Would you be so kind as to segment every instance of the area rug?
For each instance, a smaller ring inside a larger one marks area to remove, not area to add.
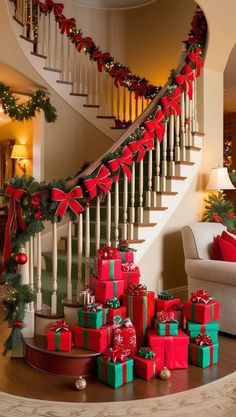
[[[0,393],[0,417],[27,417],[31,416],[36,417],[123,417],[127,415],[130,417],[191,417],[236,417],[236,372],[221,378],[221,379],[187,391],[162,397],[143,400],[109,403],[90,403],[90,404],[55,402],[50,401],[34,400],[16,396]]]

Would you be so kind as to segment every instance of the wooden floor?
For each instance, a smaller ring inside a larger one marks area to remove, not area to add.
[[[188,369],[178,370],[172,371],[172,379],[165,381],[155,378],[147,382],[136,377],[133,382],[117,389],[114,389],[92,378],[87,379],[87,386],[86,390],[80,392],[75,389],[75,378],[54,376],[42,373],[28,366],[23,359],[12,359],[8,357],[0,356],[0,391],[20,396],[39,399],[78,402],[86,402],[121,401],[147,398],[166,395],[190,389],[215,380],[224,376],[236,370],[236,342],[235,337],[220,335],[220,355],[219,364],[203,369],[190,365]],[[1,352],[3,343],[9,333],[7,325],[3,320],[3,312],[1,309],[0,316],[1,329],[0,338]]]

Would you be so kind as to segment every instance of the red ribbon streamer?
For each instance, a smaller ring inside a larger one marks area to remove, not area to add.
[[[122,85],[123,87],[124,82],[128,77],[130,73],[129,69],[124,67],[122,68],[117,68],[113,67],[109,72],[109,75],[113,77],[114,77],[114,83],[117,88],[119,83],[121,87]]]
[[[192,100],[192,96],[193,92],[192,82],[194,79],[194,73],[191,66],[188,64],[186,64],[183,69],[181,74],[179,74],[175,77],[176,81],[179,86],[183,86],[184,90],[186,91],[188,95],[190,100]]]
[[[55,215],[60,217],[64,216],[68,208],[70,208],[75,214],[79,214],[84,211],[84,209],[81,204],[76,200],[83,197],[83,195],[82,190],[80,186],[75,186],[71,191],[67,193],[57,188],[52,188],[51,199],[53,201],[60,202],[57,208]]]
[[[132,142],[131,141],[128,145],[133,153],[134,153],[138,152],[138,156],[136,160],[138,162],[140,162],[144,157],[146,152],[146,148],[151,149],[149,150],[153,149],[153,142],[154,134],[145,130],[142,135],[140,139],[136,141]]]
[[[165,126],[163,123],[163,122],[165,119],[165,117],[162,110],[160,109],[158,109],[155,115],[154,119],[144,122],[145,128],[149,131],[147,132],[155,133],[159,142],[160,143],[161,143],[165,132]]]
[[[175,87],[177,88],[171,93],[161,99],[161,105],[162,103],[163,111],[164,115],[180,115],[181,113],[181,109],[179,105],[179,103],[181,99],[181,91],[179,87]]]
[[[66,19],[64,15],[62,15],[56,17],[56,21],[57,21],[59,25],[60,33],[62,34],[66,33],[66,34],[68,38],[71,34],[72,29],[75,29],[76,27],[76,22],[74,18]]]
[[[201,67],[203,67],[203,61],[201,55],[201,50],[200,48],[196,48],[194,52],[189,52],[188,56],[187,57],[190,63],[194,64],[196,69],[196,77],[198,77],[199,76],[201,71]]]
[[[110,170],[103,164],[102,164],[98,172],[96,177],[89,179],[84,180],[84,185],[88,193],[91,200],[96,197],[98,193],[98,189],[99,189],[105,194],[107,194],[111,189],[112,184],[113,180],[110,176]]]
[[[22,232],[25,232],[27,227],[24,221],[21,206],[21,201],[22,197],[26,194],[26,191],[22,189],[16,189],[13,185],[9,184],[6,188],[5,192],[5,196],[9,197],[10,201],[9,202],[9,212],[6,225],[5,232],[5,241],[3,253],[3,259],[5,264],[8,261],[11,255],[11,238],[12,232],[16,233],[18,226],[19,226]]]
[[[108,164],[111,171],[113,173],[117,172],[121,168],[126,176],[130,180],[132,175],[131,172],[130,167],[131,169],[133,161],[132,158],[132,153],[129,147],[125,146],[122,152],[121,156],[115,159],[108,161]],[[119,173],[114,177],[114,181],[117,181],[119,178]]]

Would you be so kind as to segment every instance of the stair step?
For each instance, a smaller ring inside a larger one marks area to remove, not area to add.
[[[21,26],[24,27],[24,24],[20,21],[14,16],[13,15],[13,20]]]
[[[186,146],[186,150],[201,151],[201,148],[196,146]]]
[[[63,319],[64,317],[64,313],[57,312],[59,313],[53,314],[52,315],[51,310],[50,306],[44,304],[43,307],[43,309],[39,311],[40,310],[36,310],[35,313],[35,315],[38,317],[47,318],[52,320]]]
[[[61,73],[61,70],[59,69],[54,68],[50,67],[43,67],[44,70],[54,72]]]
[[[185,161],[179,161],[174,164],[179,165],[193,166],[195,163],[196,162]]]
[[[156,193],[158,194],[156,195],[161,196],[174,196],[178,194],[177,192],[167,191],[161,191]]]
[[[99,105],[91,104],[84,104],[83,107],[90,108],[99,108],[100,106]]]
[[[47,59],[47,56],[40,54],[36,52],[31,52],[30,51],[31,55],[36,56],[40,58]]]
[[[126,127],[119,127],[111,126],[110,129],[111,129],[115,130],[113,129],[118,130],[124,130],[128,128],[128,126]]]
[[[24,39],[24,40],[33,44],[34,44],[34,40],[32,40],[22,35],[20,35],[20,38]]]
[[[187,177],[183,176],[167,176],[167,180],[178,180],[183,181],[187,179]]]
[[[157,223],[152,223],[147,222],[143,223],[135,223],[133,224],[137,227],[153,227],[157,225]]]
[[[168,209],[168,207],[144,207],[144,210],[149,211],[164,211]]]
[[[87,97],[88,95],[89,94],[81,93],[76,93],[70,92],[72,93],[68,93],[72,96]]]
[[[61,84],[72,85],[73,85],[73,82],[64,80],[57,80],[56,82]]]
[[[196,131],[194,131],[190,132],[194,135],[200,136],[203,137],[205,136],[205,133],[204,132]]]
[[[97,115],[99,116],[95,116],[99,119],[115,119],[115,116],[111,116],[101,115]]]
[[[126,241],[130,244],[140,244],[146,241],[144,240],[146,239],[129,239]]]

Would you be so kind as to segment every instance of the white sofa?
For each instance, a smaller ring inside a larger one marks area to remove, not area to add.
[[[188,290],[189,294],[198,289],[205,289],[217,300],[221,302],[220,313],[220,330],[229,334],[236,335],[236,262],[215,261],[210,259],[210,249],[215,236],[221,235],[222,231],[227,229],[222,224],[206,222],[195,222],[186,226],[181,230],[185,259],[185,269],[188,280]]]

